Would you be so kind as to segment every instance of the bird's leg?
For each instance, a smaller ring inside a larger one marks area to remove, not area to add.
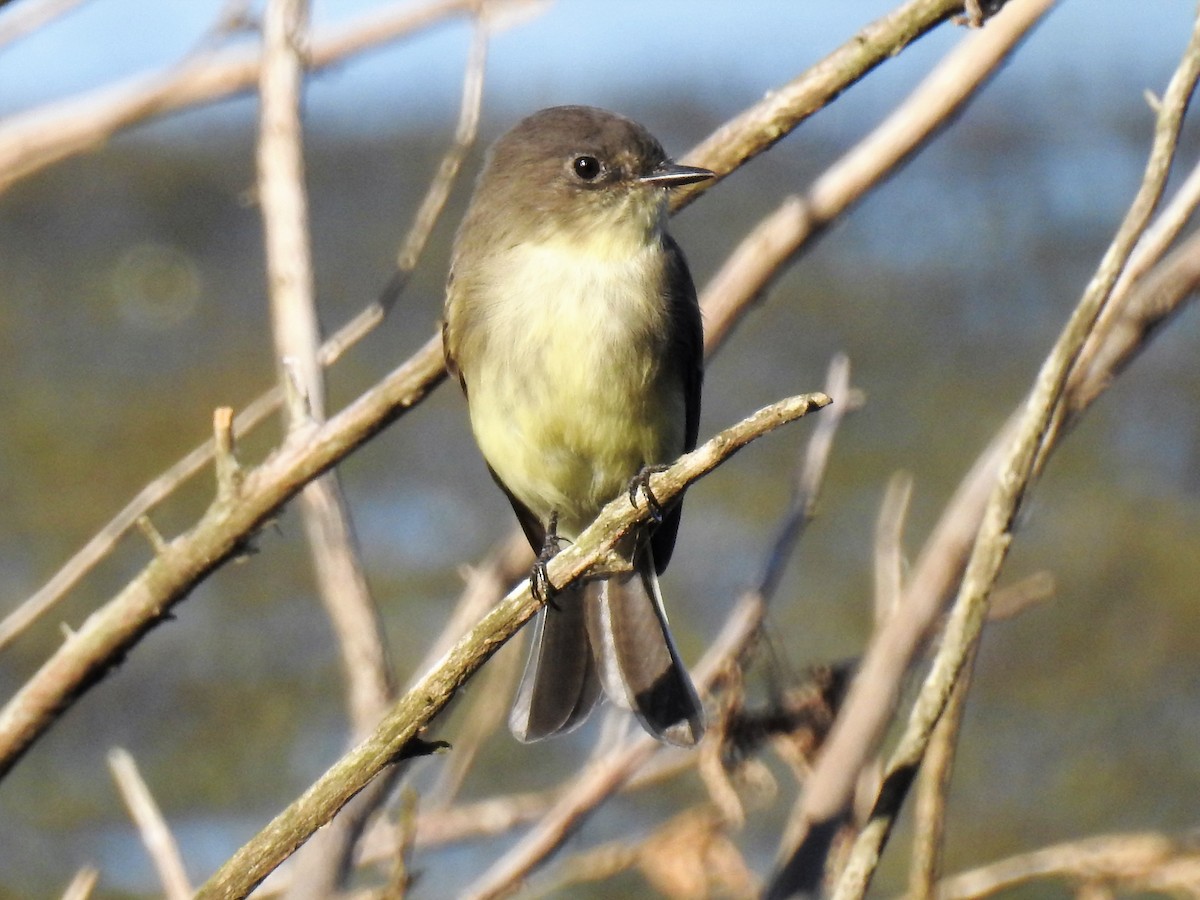
[[[565,539],[559,537],[557,533],[558,512],[553,510],[549,518],[542,545],[530,575],[531,593],[539,602],[556,608],[553,598],[557,590],[550,581],[547,570],[547,564],[557,553],[561,544]]]
[[[670,467],[662,464],[645,465],[629,482],[628,493],[631,505],[637,507],[637,494],[639,489],[645,497],[650,514],[655,523],[661,523],[664,511],[650,488],[650,476],[665,471]]]

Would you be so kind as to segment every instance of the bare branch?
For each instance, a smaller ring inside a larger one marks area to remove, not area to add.
[[[715,810],[700,805],[683,811],[643,838],[617,840],[576,854],[559,866],[560,876],[544,891],[535,891],[535,896],[567,896],[571,886],[608,879],[633,867],[638,868],[658,895],[677,898],[725,897],[746,900],[757,896],[758,886],[729,835],[728,825]]]
[[[946,709],[933,732],[928,749],[920,769],[915,807],[912,858],[909,875],[909,895],[912,900],[934,900],[936,883],[941,871],[947,801],[957,744],[978,645],[976,644],[948,701]]]
[[[463,714],[461,726],[452,738],[454,752],[441,768],[436,781],[424,794],[426,808],[433,810],[446,808],[453,802],[486,740],[499,730],[507,720],[507,709],[501,698],[513,697],[517,682],[522,670],[522,657],[515,652],[498,660],[483,673],[481,681],[469,700],[469,705]]]
[[[413,679],[433,666],[507,590],[522,575],[528,573],[534,560],[528,541],[519,529],[514,529],[501,541],[495,545],[480,564],[467,568],[466,584],[461,596],[440,635],[430,645],[423,658],[414,669]]]
[[[305,0],[271,0],[266,7],[263,31],[264,48],[259,81],[261,105],[257,150],[258,194],[264,225],[265,255],[279,383],[291,386],[303,398],[308,414],[318,421],[324,421],[324,384],[317,356],[320,339],[315,307],[300,117],[300,92],[303,75],[302,47],[306,41],[308,10]],[[289,404],[289,431],[308,425],[306,417],[295,403]]]
[[[1183,301],[1195,292],[1200,281],[1200,232],[1194,232],[1150,272],[1130,288],[1106,324],[1103,343],[1099,342],[1086,359],[1082,358],[1072,375],[1070,400],[1060,427],[1067,430],[1146,344],[1148,339],[1183,307]]]
[[[1177,838],[1157,833],[1134,833],[1098,836],[1054,845],[1011,857],[943,880],[937,886],[937,900],[973,900],[1040,879],[1064,879],[1081,886],[1093,883],[1105,883],[1133,893],[1154,892],[1183,897],[1200,895],[1200,850],[1195,835]]]
[[[774,595],[786,565],[805,528],[814,516],[821,485],[827,468],[834,438],[844,416],[852,411],[850,379],[850,360],[843,354],[837,354],[828,367],[824,392],[837,401],[828,414],[822,417],[813,433],[797,471],[789,508],[781,522],[757,584],[757,591],[764,603]]]
[[[25,37],[48,23],[80,6],[85,0],[27,0],[17,7],[15,11],[9,11],[0,23],[0,49]]]
[[[401,800],[401,807],[398,826],[396,830],[397,842],[391,857],[394,863],[387,882],[377,896],[377,900],[402,900],[407,894],[408,889],[414,879],[409,863],[416,831],[418,796],[415,790],[409,788],[404,791]]]
[[[476,139],[481,108],[485,67],[491,27],[487,7],[483,7],[476,20],[473,40],[465,72],[458,119],[453,142],[441,159],[437,172],[416,214],[397,256],[396,270],[377,305],[379,319],[386,314],[406,285],[441,214],[462,164]]]
[[[963,0],[910,0],[897,9],[863,29],[854,37],[789,84],[768,93],[764,99],[719,129],[684,158],[684,162],[707,167],[718,173],[718,180],[748,160],[767,150],[804,120],[872,70],[930,30],[962,10]],[[715,179],[702,184],[681,188],[675,196],[674,207],[680,208],[714,185]]]
[[[418,849],[447,845],[503,835],[517,827],[539,819],[550,809],[561,791],[541,791],[518,794],[503,794],[439,809],[421,809],[416,816],[413,844]],[[403,823],[391,824],[377,818],[366,832],[360,844],[358,862],[364,865],[385,863],[394,859],[397,847],[405,844],[407,837],[402,833]],[[256,897],[275,896],[288,888],[294,879],[294,872],[285,864],[274,871],[255,893]]]
[[[143,515],[137,519],[136,524],[156,554],[162,552],[166,545],[166,541],[148,516]]]
[[[240,491],[242,473],[235,454],[234,418],[232,407],[220,407],[213,411],[213,426],[214,433],[213,444],[214,464],[217,486],[217,497],[219,502],[228,503],[235,502]],[[156,544],[156,553],[161,549],[162,543],[161,538]],[[145,517],[139,515],[139,520]]]
[[[1162,258],[1200,205],[1200,163],[1198,163],[1139,241],[1113,290],[1111,299],[1097,324],[1095,337],[1085,346],[1077,363],[1073,379],[1085,377],[1085,374],[1112,368],[1103,360],[1097,360],[1096,356],[1102,346],[1112,346],[1109,336],[1113,328],[1119,328],[1128,315],[1125,301],[1128,295]]]
[[[1000,621],[1016,617],[1033,606],[1049,601],[1054,595],[1056,587],[1054,578],[1050,572],[1042,570],[1034,573],[1012,584],[996,589],[989,607],[989,621]]]

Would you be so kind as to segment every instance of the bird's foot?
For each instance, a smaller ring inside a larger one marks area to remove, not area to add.
[[[554,598],[557,590],[548,577],[547,564],[556,555],[565,539],[558,536],[557,531],[558,514],[554,511],[550,517],[541,548],[530,575],[530,586],[533,597],[541,603],[555,607]]]
[[[667,470],[669,466],[661,464],[645,465],[629,482],[628,493],[631,505],[637,507],[637,495],[640,490],[646,500],[648,509],[653,520],[660,524],[663,518],[664,510],[653,493],[650,486],[650,476]]]

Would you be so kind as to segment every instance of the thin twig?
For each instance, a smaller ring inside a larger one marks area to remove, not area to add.
[[[397,840],[389,856],[393,861],[393,867],[386,883],[377,895],[376,900],[403,900],[414,879],[410,866],[410,859],[416,833],[418,796],[415,790],[409,788],[402,794],[398,825],[395,831]]]
[[[1150,832],[1098,836],[1058,844],[1014,856],[942,880],[937,887],[937,900],[976,900],[1038,880],[1048,879],[1065,880],[1082,887],[1094,883],[1104,883],[1130,893],[1152,892],[1181,897],[1200,897],[1200,845],[1195,834],[1178,837]]]
[[[996,589],[989,607],[989,621],[1003,621],[1017,616],[1034,606],[1049,601],[1054,595],[1056,587],[1054,578],[1050,572],[1042,570],[1035,572],[1016,582]]]
[[[178,846],[165,821],[158,806],[139,772],[133,757],[122,748],[113,748],[108,755],[108,765],[126,806],[137,827],[145,847],[156,869],[167,900],[191,900],[192,891]]]
[[[414,844],[416,848],[430,848],[497,837],[542,818],[564,794],[568,785],[545,790],[512,794],[502,794],[475,801],[458,803],[449,807],[421,810],[417,817]],[[692,769],[695,763],[695,756],[683,752],[666,754],[659,752],[622,785],[621,793],[630,793],[659,785]],[[359,848],[358,862],[364,866],[390,861],[401,838],[397,825],[377,819],[364,836]],[[259,889],[259,893],[282,889],[291,876],[287,866],[280,866]]]
[[[349,348],[368,334],[383,320],[406,286],[440,217],[462,164],[476,140],[481,109],[487,51],[491,33],[491,17],[485,4],[475,19],[473,38],[464,75],[458,118],[452,143],[446,150],[397,254],[397,267],[379,299],[360,312],[321,347],[321,363],[329,367]]]
[[[913,478],[909,472],[897,472],[889,480],[876,522],[874,537],[874,612],[875,628],[879,630],[898,609],[902,593],[904,563],[903,542],[903,531],[913,486]]]
[[[520,826],[540,819],[552,806],[559,795],[553,790],[516,794],[503,794],[472,802],[457,804],[447,808],[431,810],[422,808],[416,816],[413,844],[416,849],[431,848],[501,836]],[[365,833],[359,845],[357,862],[361,865],[393,864],[397,847],[404,844],[403,823],[391,823],[378,816]],[[256,892],[254,896],[275,896],[288,889],[294,879],[294,873],[287,863],[274,871]]]
[[[213,450],[217,497],[219,502],[230,503],[235,502],[240,491],[242,472],[235,453],[235,430],[233,410],[229,407],[218,407],[213,413]],[[161,552],[162,541],[161,536],[155,544],[156,552]],[[146,519],[144,513],[138,520]]]
[[[87,0],[26,0],[14,9],[6,12],[0,20],[0,49],[25,37],[57,18],[71,11]]]
[[[839,353],[829,364],[824,391],[837,401],[820,421],[813,433],[797,471],[789,508],[782,521],[757,583],[757,590],[764,602],[773,596],[796,544],[814,515],[819,494],[830,456],[833,440],[844,416],[852,411],[849,357]]]
[[[531,892],[533,898],[571,896],[572,886],[607,880],[636,866],[659,895],[678,898],[724,897],[733,900],[748,900],[758,895],[755,880],[729,836],[728,825],[717,811],[705,805],[687,809],[670,819],[648,835],[630,839],[620,839],[574,854],[558,867],[558,876],[552,883]]]
[[[514,529],[491,549],[480,564],[467,568],[464,589],[440,635],[431,643],[422,659],[414,668],[412,681],[435,664],[511,586],[522,575],[528,573],[534,560],[528,541],[519,529]]]
[[[792,82],[768,93],[763,100],[720,128],[684,158],[685,162],[711,168],[721,179],[747,160],[767,150],[806,119],[871,71],[932,29],[951,18],[963,8],[963,0],[911,0],[872,23]],[[716,182],[681,188],[674,196],[675,209],[688,204]]]
[[[1126,306],[1124,300],[1129,293],[1162,258],[1200,205],[1200,163],[1197,163],[1173,196],[1142,236],[1113,290],[1111,299],[1096,327],[1096,335],[1085,347],[1076,366],[1076,378],[1096,367],[1105,368],[1104,361],[1096,362],[1095,357],[1101,347],[1107,345],[1109,332],[1120,325]]]
[[[914,816],[912,860],[909,875],[909,899],[914,900],[933,900],[937,881],[941,871],[947,801],[957,744],[978,645],[975,646],[951,694],[946,709],[933,732],[928,749],[920,769]]]
[[[266,265],[276,362],[280,384],[303,396],[303,407],[288,403],[288,432],[305,427],[309,416],[319,422],[325,420],[325,385],[317,358],[321,335],[315,309],[308,206],[300,118],[301,88],[305,65],[302,56],[307,41],[308,9],[306,0],[270,0],[264,15],[262,61],[259,74],[260,116],[256,156],[258,196],[263,219]]]
[[[453,802],[485,742],[503,726],[507,719],[507,710],[503,699],[513,696],[515,687],[522,670],[522,659],[520,653],[510,652],[489,666],[476,686],[463,713],[461,725],[451,738],[454,752],[441,768],[435,782],[425,793],[425,806],[430,809],[446,808]]]
[[[100,870],[92,866],[86,866],[77,871],[62,895],[61,900],[89,900],[100,878]]]

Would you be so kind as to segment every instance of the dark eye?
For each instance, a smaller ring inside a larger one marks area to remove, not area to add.
[[[585,181],[590,181],[596,178],[601,172],[602,167],[599,161],[596,157],[588,155],[582,155],[575,158],[572,162],[572,168],[577,177]]]

